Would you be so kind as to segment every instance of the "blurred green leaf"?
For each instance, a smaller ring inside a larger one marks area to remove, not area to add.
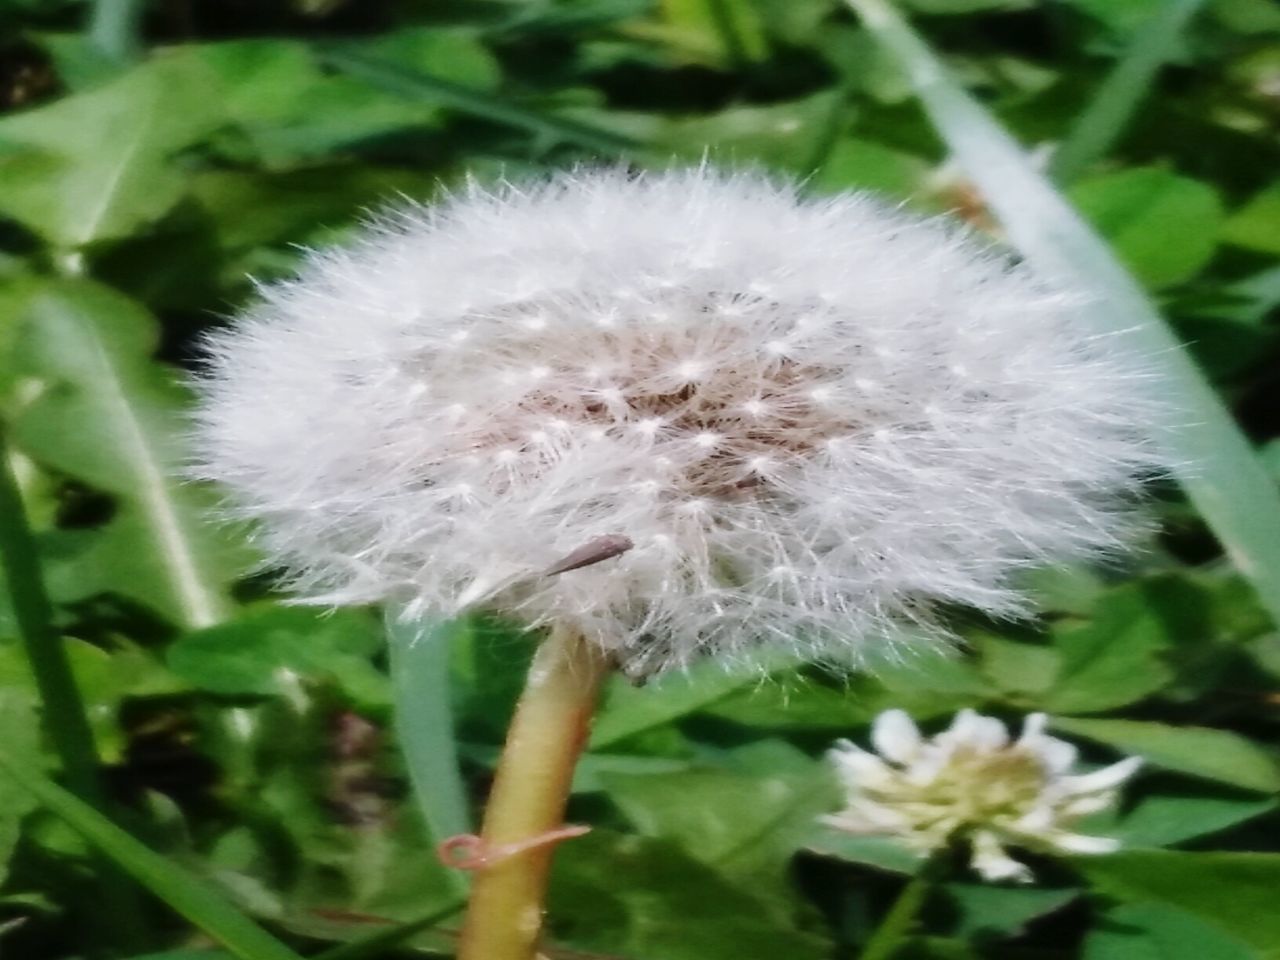
[[[1112,719],[1055,718],[1052,722],[1054,729],[1104,743],[1124,753],[1141,756],[1153,765],[1251,790],[1270,792],[1280,791],[1280,767],[1274,754],[1237,733],[1201,727],[1173,726],[1154,722]]]
[[[590,741],[592,751],[601,751],[639,733],[668,723],[761,682],[764,674],[760,672],[730,671],[717,662],[705,661],[683,672],[664,675],[641,687],[633,686],[617,674],[606,685],[602,706],[596,717]],[[793,658],[779,657],[772,666],[778,670],[796,662]]]
[[[1177,40],[1191,18],[1204,6],[1205,0],[1173,0],[1154,9],[1151,18],[1136,31],[1122,58],[1093,95],[1052,157],[1050,171],[1060,182],[1069,183],[1091,164],[1106,154],[1120,137],[1150,90],[1153,79],[1160,67],[1177,49]]]
[[[953,905],[959,915],[952,935],[964,938],[985,938],[1016,935],[1032,920],[1061,908],[1076,898],[1081,891],[1073,889],[1034,889],[971,884],[949,883],[942,886],[942,892]]]
[[[278,168],[351,147],[363,141],[415,128],[437,126],[444,113],[438,105],[394,95],[357,77],[325,71],[306,43],[274,39],[240,41],[189,47],[182,54],[197,61],[211,73],[215,91],[221,98],[227,117],[252,145],[252,157],[269,168]],[[470,31],[408,30],[356,47],[365,56],[375,56],[390,66],[429,68],[436,76],[482,91],[492,90],[500,78],[498,65]]]
[[[1280,180],[1261,191],[1227,219],[1222,234],[1224,241],[1233,245],[1265,253],[1280,255]]]
[[[1156,168],[1135,168],[1083,179],[1069,191],[1070,200],[1113,246],[1120,260],[1150,287],[1158,289],[1191,279],[1202,269],[1216,251],[1223,218],[1222,202],[1213,188],[1204,183]]]
[[[198,689],[222,695],[299,696],[305,683],[328,682],[344,692],[354,703],[366,708],[386,707],[391,702],[388,679],[372,665],[372,657],[382,648],[376,620],[364,610],[345,609],[327,613],[293,607],[278,607],[250,613],[212,627],[187,633],[168,647],[167,662],[171,671]]]
[[[1069,623],[1053,629],[1054,644],[1061,657],[1060,673],[1040,704],[1046,711],[1059,714],[1101,712],[1130,704],[1158,691],[1173,679],[1174,671],[1160,656],[1172,646],[1169,612],[1158,608],[1161,598],[1144,589],[1143,584],[1129,584],[1104,594],[1097,604],[1094,617],[1082,626]]]
[[[1081,960],[1247,960],[1260,956],[1240,941],[1226,935],[1187,912],[1156,904],[1124,904],[1112,907],[1105,912],[1098,927],[1087,936]]]
[[[562,847],[553,866],[548,914],[552,939],[578,951],[670,960],[768,960],[777,956],[795,960],[823,960],[831,955],[831,945],[825,936],[805,930],[791,917],[779,918],[777,906],[765,897],[727,882],[717,871],[686,854],[670,842],[597,830]]]
[[[1155,794],[1143,797],[1109,834],[1117,837],[1126,848],[1171,846],[1227,829],[1275,810],[1277,806],[1276,799],[1232,796]]]
[[[1271,960],[1280,955],[1280,914],[1273,909],[1274,891],[1280,883],[1280,855],[1245,853],[1193,853],[1166,851],[1133,851],[1098,857],[1076,858],[1074,864],[1100,891],[1126,901],[1166,905],[1186,912],[1210,927],[1252,948],[1247,955]]]
[[[179,60],[161,59],[132,70],[110,85],[0,120],[0,211],[19,220],[60,248],[75,250],[93,242],[124,236],[162,217],[179,199],[187,182],[182,168],[175,162],[176,155],[210,133],[222,119],[217,102],[208,96],[201,75]]]
[[[547,144],[570,143],[596,151],[607,157],[632,151],[639,147],[631,139],[556,115],[516,105],[506,99],[422,70],[409,70],[396,61],[368,55],[357,48],[333,48],[317,53],[321,62],[381,89],[416,103],[434,104],[491,122],[521,129],[543,138]]]
[[[138,305],[105,287],[82,281],[51,282],[33,301],[21,333],[23,372],[38,379],[40,391],[14,420],[16,444],[43,464],[64,472],[116,497],[116,513],[101,531],[70,536],[75,542],[92,541],[75,560],[78,572],[64,575],[64,591],[79,590],[79,596],[111,588],[156,610],[183,626],[206,626],[220,619],[228,608],[225,589],[237,574],[237,553],[201,512],[199,497],[176,474],[183,455],[176,448],[183,394],[170,374],[151,361],[158,337],[154,321]]]
[[[872,867],[887,872],[908,875],[916,874],[925,865],[926,859],[911,851],[895,838],[876,836],[863,836],[850,834],[816,822],[802,844],[803,849],[818,855]]]
[[[267,933],[226,901],[216,888],[152,851],[101,815],[91,806],[25,766],[20,759],[6,752],[0,755],[0,780],[11,778],[72,827],[172,909],[185,917],[243,960],[299,960],[299,956]]]
[[[824,764],[814,761],[779,740],[766,740],[729,752],[720,764],[668,774],[601,774],[609,796],[642,835],[677,841],[681,848],[725,876],[758,888],[782,880],[782,865],[811,833],[812,823],[821,814],[835,809],[839,799],[833,776]]]

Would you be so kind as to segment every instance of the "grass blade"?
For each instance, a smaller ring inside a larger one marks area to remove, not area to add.
[[[432,839],[437,842],[449,837],[472,832],[466,790],[461,778],[454,729],[450,691],[450,655],[456,637],[471,626],[466,618],[438,621],[402,620],[391,610],[386,619],[398,736],[419,805]],[[461,890],[465,885],[465,876],[458,871],[449,871]]]
[[[87,802],[106,809],[106,799],[98,773],[99,759],[88,719],[60,635],[54,624],[52,605],[45,588],[35,540],[11,466],[2,426],[0,426],[0,562],[21,641],[40,697],[42,721],[72,790]],[[108,909],[102,916],[102,926],[118,943],[138,946],[144,942],[134,892],[106,867],[100,874],[100,894]]]
[[[403,943],[413,936],[434,927],[441,921],[459,912],[466,904],[460,900],[417,919],[393,926],[325,950],[312,956],[308,960],[371,960],[386,951]]]
[[[1051,175],[1060,183],[1069,183],[1093,163],[1105,155],[1120,137],[1149,91],[1155,76],[1173,49],[1176,41],[1189,21],[1204,5],[1205,0],[1170,0],[1138,31],[1129,48],[1111,71],[1054,154],[1050,164]]]
[[[490,122],[520,129],[555,142],[569,143],[610,156],[639,152],[643,145],[626,137],[570,120],[513,105],[490,95],[417,71],[413,71],[360,54],[335,48],[316,51],[320,62],[389,92],[410,98],[429,100],[450,109]]]
[[[24,505],[13,475],[4,438],[0,432],[0,566],[4,572],[14,614],[43,708],[44,724],[72,790],[86,801],[102,807],[105,799],[97,773],[99,760],[91,731],[60,635],[54,625],[53,609],[43,581],[35,538],[27,522]]]
[[[935,55],[885,0],[847,0],[884,47],[904,66],[933,123],[1006,230],[1012,243],[1030,261],[1096,295],[1097,306],[1089,313],[1101,333],[1122,337],[1140,354],[1159,364],[1168,389],[1184,406],[1186,424],[1163,432],[1159,438],[1172,458],[1183,488],[1219,539],[1228,557],[1255,587],[1272,618],[1280,623],[1280,494],[1231,414],[1139,287],[1101,240],[1027,159],[1022,149],[986,110],[947,76]]]
[[[225,899],[216,887],[153,851],[121,829],[88,804],[51,781],[11,763],[0,755],[0,766],[19,784],[36,796],[38,800],[160,899],[242,960],[301,960],[300,956],[265,931]]]

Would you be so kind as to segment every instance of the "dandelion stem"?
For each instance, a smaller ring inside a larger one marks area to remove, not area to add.
[[[484,847],[490,850],[514,849],[561,827],[574,766],[587,740],[590,722],[608,661],[575,631],[556,627],[542,643],[535,656],[507,738],[488,803],[481,836]],[[475,877],[457,960],[534,960],[542,925],[545,894],[553,847],[542,843],[489,863]]]
[[[880,924],[871,935],[859,956],[859,960],[887,960],[895,954],[915,923],[920,909],[928,894],[938,867],[939,858],[935,856],[924,863],[903,889]]]

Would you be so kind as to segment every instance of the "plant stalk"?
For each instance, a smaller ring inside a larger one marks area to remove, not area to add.
[[[551,844],[539,845],[503,858],[502,848],[533,840],[561,827],[574,768],[587,741],[591,718],[608,665],[606,658],[575,631],[556,627],[537,650],[512,722],[488,802],[481,835],[483,849],[492,852],[493,862],[481,867],[474,878],[469,906],[459,947],[458,960],[534,960],[543,924],[544,903],[553,849]]]
[[[923,864],[902,890],[886,915],[867,941],[859,955],[859,960],[889,960],[897,951],[909,935],[932,885],[938,866],[937,855]]]

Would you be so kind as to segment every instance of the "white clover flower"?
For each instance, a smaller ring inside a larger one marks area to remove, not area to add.
[[[879,756],[840,740],[830,754],[847,791],[847,809],[822,819],[830,826],[850,833],[891,836],[924,855],[958,841],[970,845],[972,867],[987,880],[1031,881],[1031,870],[1005,853],[1006,845],[1067,854],[1100,854],[1114,851],[1119,845],[1115,839],[1073,833],[1071,828],[1080,818],[1113,805],[1120,785],[1141,766],[1141,758],[1130,758],[1084,774],[1071,774],[1078,753],[1073,745],[1044,734],[1047,716],[1039,713],[1026,716],[1020,738],[1012,741],[1002,722],[965,709],[956,715],[950,728],[926,741],[905,711],[889,709],[875,720],[871,738]]]
[[[855,662],[911,625],[917,635],[946,636],[933,611],[943,604],[968,604],[998,616],[1023,613],[1026,603],[1010,578],[1029,564],[1108,551],[1134,532],[1123,503],[1152,460],[1142,435],[1153,414],[1133,363],[1080,323],[1078,302],[941,222],[916,220],[857,193],[810,200],[789,183],[701,168],[634,177],[620,170],[568,173],[531,186],[473,187],[435,207],[412,207],[383,217],[349,247],[313,253],[297,280],[266,287],[260,303],[213,341],[198,428],[202,475],[223,482],[302,597],[326,604],[396,599],[417,615],[486,606],[540,625],[555,621],[578,627],[635,672],[687,663],[695,654],[745,655],[771,639],[816,656]],[[629,537],[635,547],[621,557],[555,577],[540,575],[560,558],[605,534]]]

